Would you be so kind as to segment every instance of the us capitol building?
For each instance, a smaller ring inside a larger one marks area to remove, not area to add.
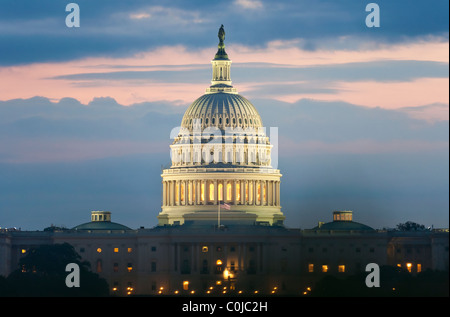
[[[38,245],[70,243],[82,258],[91,263],[91,268],[108,282],[111,293],[119,296],[134,295],[191,295],[226,294],[301,295],[326,275],[346,276],[362,272],[368,263],[403,267],[413,274],[429,269],[448,271],[448,229],[419,232],[407,232],[378,230],[354,221],[352,211],[334,211],[329,222],[319,222],[318,226],[310,229],[288,229],[283,224],[285,217],[281,210],[280,188],[282,174],[271,165],[272,147],[264,129],[262,119],[253,104],[238,93],[231,83],[231,62],[225,50],[225,32],[222,25],[219,31],[218,50],[212,61],[212,82],[207,91],[190,105],[182,118],[179,132],[171,146],[171,167],[162,171],[162,205],[157,227],[135,229],[113,222],[109,211],[92,211],[90,221],[67,230],[21,231],[0,229],[0,275],[6,276],[18,268],[19,259]]]

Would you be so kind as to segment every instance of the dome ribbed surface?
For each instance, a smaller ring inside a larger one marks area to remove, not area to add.
[[[262,121],[259,114],[254,106],[245,98],[238,94],[226,93],[213,93],[203,95],[193,102],[186,111],[182,120],[181,125],[184,128],[193,129],[194,119],[201,119],[202,127],[217,127],[222,129],[226,127],[237,128],[235,127],[250,128],[257,128],[262,127]]]

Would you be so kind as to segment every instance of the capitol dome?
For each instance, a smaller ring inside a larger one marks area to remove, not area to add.
[[[180,129],[172,136],[174,140],[170,146],[172,166],[162,171],[162,210],[158,216],[158,225],[181,225],[187,223],[216,224],[256,224],[281,225],[285,217],[281,212],[280,197],[280,171],[272,167],[271,152],[273,146],[265,132],[260,115],[251,102],[239,94],[232,85],[230,73],[232,62],[225,51],[225,32],[222,25],[219,31],[219,41],[218,50],[212,61],[212,77],[211,84],[204,93],[188,107],[182,119]],[[222,206],[226,206],[226,210],[221,211]]]
[[[217,127],[222,130],[226,128],[233,128],[240,127],[244,129],[249,128],[257,129],[263,127],[262,121],[258,112],[254,106],[245,98],[238,94],[219,92],[209,93],[203,95],[193,102],[186,111],[181,122],[181,127],[192,130],[196,119],[201,119],[202,129],[209,127]]]

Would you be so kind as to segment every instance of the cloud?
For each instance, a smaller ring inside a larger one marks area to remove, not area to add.
[[[65,27],[65,4],[47,0],[43,1],[24,0],[19,2],[9,1],[0,3],[0,38],[8,49],[0,51],[0,65],[16,65],[39,62],[64,61],[89,57],[122,57],[168,45],[183,45],[191,49],[206,48],[215,43],[215,34],[220,24],[226,25],[227,41],[232,38],[234,43],[255,48],[264,47],[270,42],[299,40],[301,48],[310,51],[325,49],[341,49],[377,45],[415,42],[420,39],[438,38],[448,42],[448,3],[444,1],[435,1],[424,3],[420,1],[380,1],[382,27],[376,30],[369,29],[363,24],[366,16],[365,3],[350,1],[288,1],[266,2],[255,0],[240,0],[224,6],[222,2],[191,1],[164,3],[135,0],[123,2],[118,0],[106,1],[79,0],[82,27],[75,29]]]
[[[261,1],[255,0],[235,0],[234,3],[234,4],[239,6],[245,9],[262,9],[263,7],[263,5]]]

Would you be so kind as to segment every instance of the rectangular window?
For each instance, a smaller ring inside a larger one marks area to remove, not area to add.
[[[205,185],[203,182],[200,187],[201,191],[200,196],[201,201],[203,202],[205,199]]]
[[[130,246],[127,250],[128,253],[131,253],[132,252],[132,248]]]
[[[214,185],[215,184],[211,183],[209,185],[209,199],[210,201],[214,201]]]
[[[223,184],[219,183],[218,186],[218,199],[219,201],[223,201]]]
[[[257,190],[257,203],[260,203],[261,197],[261,186],[259,182],[258,183],[256,188]]]
[[[227,183],[227,199],[228,201],[232,200],[232,187],[231,183]]]
[[[263,184],[263,202],[266,202],[266,190],[265,181]]]
[[[249,185],[246,181],[245,186],[245,201],[246,203],[249,202]]]
[[[119,252],[119,248],[115,247],[114,249],[114,253],[118,253]]]
[[[308,272],[313,273],[314,271],[314,264],[310,263],[309,265],[308,263]]]
[[[338,268],[338,272],[343,273],[345,272],[345,265],[339,265]]]
[[[239,201],[241,200],[240,192],[241,190],[240,186],[240,182],[239,180],[236,184],[236,200]]]
[[[114,263],[113,268],[113,272],[118,272],[119,271],[118,267],[118,263]]]
[[[102,262],[99,258],[99,260],[97,260],[97,267],[96,269],[97,273],[101,273],[102,271]]]
[[[411,272],[412,270],[412,263],[406,263],[406,265],[408,272]]]
[[[156,261],[152,261],[151,264],[151,272],[156,272]]]
[[[421,264],[417,264],[417,273],[420,273],[422,271],[422,267]]]
[[[127,271],[130,272],[132,271],[133,267],[132,268],[132,263],[128,263],[127,267]]]
[[[323,273],[328,272],[328,265],[322,265],[322,272],[325,272]]]
[[[184,182],[181,182],[181,202],[184,202],[185,200],[185,186]]]

